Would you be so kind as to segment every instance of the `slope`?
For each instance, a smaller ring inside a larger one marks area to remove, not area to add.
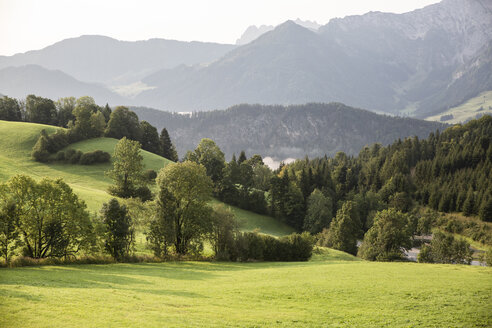
[[[44,177],[61,178],[70,185],[75,192],[86,202],[90,211],[95,212],[99,211],[103,203],[108,201],[111,197],[106,191],[111,182],[110,178],[103,173],[111,168],[110,163],[86,166],[82,165],[58,164],[44,164],[33,161],[30,157],[31,150],[43,128],[49,133],[56,131],[57,127],[30,123],[0,121],[0,182],[3,182],[15,174],[24,174],[39,178]],[[239,221],[243,223],[243,230],[253,230],[258,228],[263,232],[274,235],[283,235],[291,233],[293,229],[270,217],[257,214],[231,207]],[[118,140],[110,138],[95,138],[70,145],[69,148],[78,149],[85,152],[99,149],[112,153]],[[162,157],[146,151],[142,151],[145,168],[157,171],[171,162]]]
[[[0,92],[11,97],[19,98],[23,98],[30,94],[34,94],[55,100],[61,97],[66,97],[73,96],[78,97],[91,95],[97,103],[103,104],[108,103],[111,105],[122,105],[128,102],[124,98],[100,85],[82,82],[63,72],[58,70],[51,70],[35,65],[28,65],[19,67],[10,67],[0,70]]]

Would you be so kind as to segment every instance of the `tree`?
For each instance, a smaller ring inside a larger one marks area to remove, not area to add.
[[[346,252],[355,255],[357,252],[357,237],[361,234],[362,228],[354,203],[350,201],[343,203],[342,208],[338,211],[336,216],[331,223],[328,230],[325,230],[322,235],[322,245]]]
[[[106,122],[103,113],[99,111],[95,111],[97,112],[91,114],[90,119],[91,133],[91,137],[95,137],[95,138],[103,136],[106,126]]]
[[[33,258],[58,257],[73,255],[80,250],[90,246],[93,236],[92,227],[85,203],[77,197],[69,186],[60,179],[54,180],[45,178],[38,182],[27,176],[19,175],[10,179],[7,183],[7,191],[11,196],[16,205],[16,212],[18,216],[18,228],[25,246],[24,253]]]
[[[480,208],[479,215],[480,216],[481,220],[488,222],[492,222],[492,198],[490,195],[487,200],[482,201],[482,204]]]
[[[171,141],[170,137],[166,128],[161,129],[160,139],[159,137],[160,142],[161,154],[163,157],[175,162],[179,161],[178,160],[178,156],[175,148]]]
[[[246,161],[247,159],[246,155],[244,150],[240,152],[240,155],[237,161],[238,163],[239,164],[240,164]]]
[[[63,127],[68,127],[68,123],[74,119],[73,111],[75,107],[76,102],[76,98],[74,97],[66,97],[62,98],[59,98],[55,103],[56,108],[58,112],[58,120],[57,125]]]
[[[223,170],[225,166],[225,158],[224,154],[212,139],[204,138],[200,142],[194,152],[189,154],[187,159],[203,165],[205,167],[207,174],[212,180],[215,183],[219,182],[222,178]]]
[[[11,256],[13,255],[15,250],[20,244],[18,225],[19,225],[19,220],[16,205],[8,191],[7,187],[4,185],[0,185],[0,255],[4,258],[6,263],[9,264]]]
[[[473,190],[470,188],[468,191],[467,196],[464,202],[463,207],[463,213],[465,216],[469,216],[475,213],[475,198]]]
[[[47,150],[49,149],[49,145],[48,136],[44,128],[41,132],[41,134],[33,148],[31,154],[32,159],[39,162],[47,162],[51,153]]]
[[[101,122],[99,121],[100,117],[94,116],[92,115],[98,112],[98,107],[95,103],[94,99],[90,97],[86,96],[77,99],[73,113],[75,120],[69,126],[71,133],[75,140],[82,140],[90,138],[95,137],[101,136]]]
[[[155,154],[160,154],[160,142],[158,133],[156,128],[146,121],[140,121],[140,127],[142,135],[140,141],[142,145],[142,149],[146,150]]]
[[[234,248],[234,236],[238,229],[238,225],[233,212],[222,204],[218,204],[213,207],[212,220],[212,227],[210,235],[210,239],[216,258],[220,259],[229,260]]]
[[[134,239],[134,230],[132,227],[132,221],[128,213],[128,211],[125,205],[120,205],[116,199],[112,198],[108,203],[104,203],[101,212],[106,230],[105,233],[105,249],[113,258],[119,261],[129,255]]]
[[[309,197],[307,202],[308,206],[303,228],[304,230],[314,234],[321,232],[324,228],[328,228],[331,222],[333,215],[333,207],[332,200],[328,197],[323,194],[319,189],[315,189]]]
[[[56,107],[54,103],[51,99],[46,98],[38,97],[34,95],[28,95],[26,99],[26,111],[27,119],[29,122],[45,124],[55,124],[57,121],[57,114]]]
[[[181,163],[169,164],[159,172],[157,181],[160,191],[158,198],[160,200],[157,205],[161,214],[169,215],[168,225],[170,225],[169,230],[173,232],[172,240],[176,253],[183,255],[190,251],[190,246],[194,243],[199,245],[204,235],[210,232],[211,226],[211,209],[207,203],[211,194],[212,182],[206,173],[206,169],[201,165],[188,161]]]
[[[18,102],[16,99],[5,96],[1,97],[0,98],[0,120],[15,121],[21,121],[22,119],[20,107]]]
[[[140,146],[139,142],[130,140],[124,137],[116,144],[113,159],[114,157],[113,169],[106,173],[114,180],[114,186],[110,186],[110,192],[111,194],[126,198],[135,196],[138,188],[145,185],[145,180],[143,174],[143,170],[144,166],[143,161],[143,157],[140,153]]]
[[[436,232],[433,236],[430,244],[424,244],[418,257],[418,262],[437,263],[446,263],[471,264],[473,252],[470,248],[470,244],[463,239],[457,240],[451,235],[440,232]]]
[[[362,244],[359,249],[358,254],[362,258],[373,261],[390,261],[404,259],[404,251],[412,248],[412,226],[410,216],[394,209],[390,208],[376,213],[372,227],[368,231],[365,235]]]
[[[111,114],[105,132],[105,136],[114,138],[119,139],[125,137],[132,140],[141,140],[141,132],[138,117],[134,112],[123,106],[118,106]]]

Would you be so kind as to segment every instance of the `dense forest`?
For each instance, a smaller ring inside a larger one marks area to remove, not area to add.
[[[382,115],[336,103],[323,104],[319,103],[290,106],[240,105],[228,109],[209,112],[196,112],[191,115],[183,115],[155,110],[149,108],[135,107],[130,108],[142,119],[153,123],[158,128],[166,127],[171,135],[181,158],[187,150],[192,149],[204,138],[209,138],[215,141],[229,160],[233,154],[243,150],[250,154],[258,154],[264,157],[268,156],[280,159],[309,157],[332,156],[342,150],[349,155],[356,155],[362,147],[368,144],[377,143],[388,145],[398,139],[413,136],[424,138],[437,129],[442,130],[448,126],[441,123]]]

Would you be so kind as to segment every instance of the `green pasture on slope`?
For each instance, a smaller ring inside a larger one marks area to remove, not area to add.
[[[477,96],[468,100],[462,104],[458,106],[451,108],[444,112],[437,115],[431,116],[425,120],[440,121],[441,116],[450,114],[454,116],[452,119],[444,121],[444,123],[452,123],[450,124],[460,123],[470,119],[473,119],[477,117],[477,115],[484,114],[492,115],[492,91],[486,91],[481,93]]]
[[[308,262],[276,263],[171,262],[167,263],[50,266],[0,269],[0,327],[244,327],[490,327],[492,323],[492,269],[484,267],[406,263],[382,263],[361,261],[342,252],[327,250]]]
[[[103,203],[108,201],[112,196],[107,193],[107,189],[111,184],[111,179],[103,173],[111,169],[111,163],[91,165],[79,165],[52,163],[46,164],[37,162],[31,159],[31,151],[41,132],[44,128],[49,134],[55,132],[58,128],[51,126],[31,123],[0,121],[0,183],[17,174],[24,174],[29,175],[37,179],[42,177],[61,178],[70,185],[73,190],[87,203],[88,209],[92,212],[99,212]],[[229,206],[242,224],[241,230],[252,230],[257,229],[261,232],[278,236],[289,234],[294,231],[290,227],[270,217],[257,214],[234,207]],[[68,147],[86,152],[101,149],[112,154],[118,140],[111,138],[96,138],[72,144]],[[145,169],[152,169],[158,172],[162,167],[172,162],[162,157],[146,151],[142,151]],[[212,202],[219,203],[217,200]]]

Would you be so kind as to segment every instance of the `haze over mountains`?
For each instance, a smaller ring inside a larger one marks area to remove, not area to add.
[[[107,97],[105,103],[147,106],[169,111],[198,111],[220,109],[243,103],[280,104],[284,105],[334,101],[374,111],[422,117],[438,114],[484,91],[492,90],[491,66],[492,46],[492,2],[483,0],[445,0],[440,3],[404,14],[373,12],[362,15],[333,19],[327,24],[316,29],[317,25],[301,26],[292,21],[288,21],[267,32],[271,26],[249,29],[237,43],[242,44],[250,39],[254,40],[242,46],[195,42],[183,42],[157,39],[135,42],[125,42],[99,36],[86,36],[62,41],[44,49],[0,58],[0,93],[16,96],[33,93],[54,98],[88,92]],[[18,67],[16,83],[11,83],[13,69],[4,70],[11,66],[22,66],[30,63],[46,68]],[[67,74],[80,81],[68,81]],[[63,71],[55,73],[46,69]]]
[[[447,126],[437,122],[430,122],[408,118],[391,117],[387,115],[380,115],[364,110],[349,107],[339,103],[322,104],[312,103],[306,105],[278,106],[250,105],[238,105],[225,110],[195,113],[191,116],[164,112],[147,108],[132,108],[141,119],[153,123],[159,130],[166,126],[181,157],[189,150],[195,149],[202,138],[210,138],[215,141],[228,158],[244,149],[248,156],[258,154],[278,159],[311,157],[319,157],[325,155],[334,156],[339,150],[351,155],[357,155],[363,146],[378,142],[385,145],[408,136],[417,136],[421,138],[427,138],[430,132],[434,132],[438,129],[442,131]]]

